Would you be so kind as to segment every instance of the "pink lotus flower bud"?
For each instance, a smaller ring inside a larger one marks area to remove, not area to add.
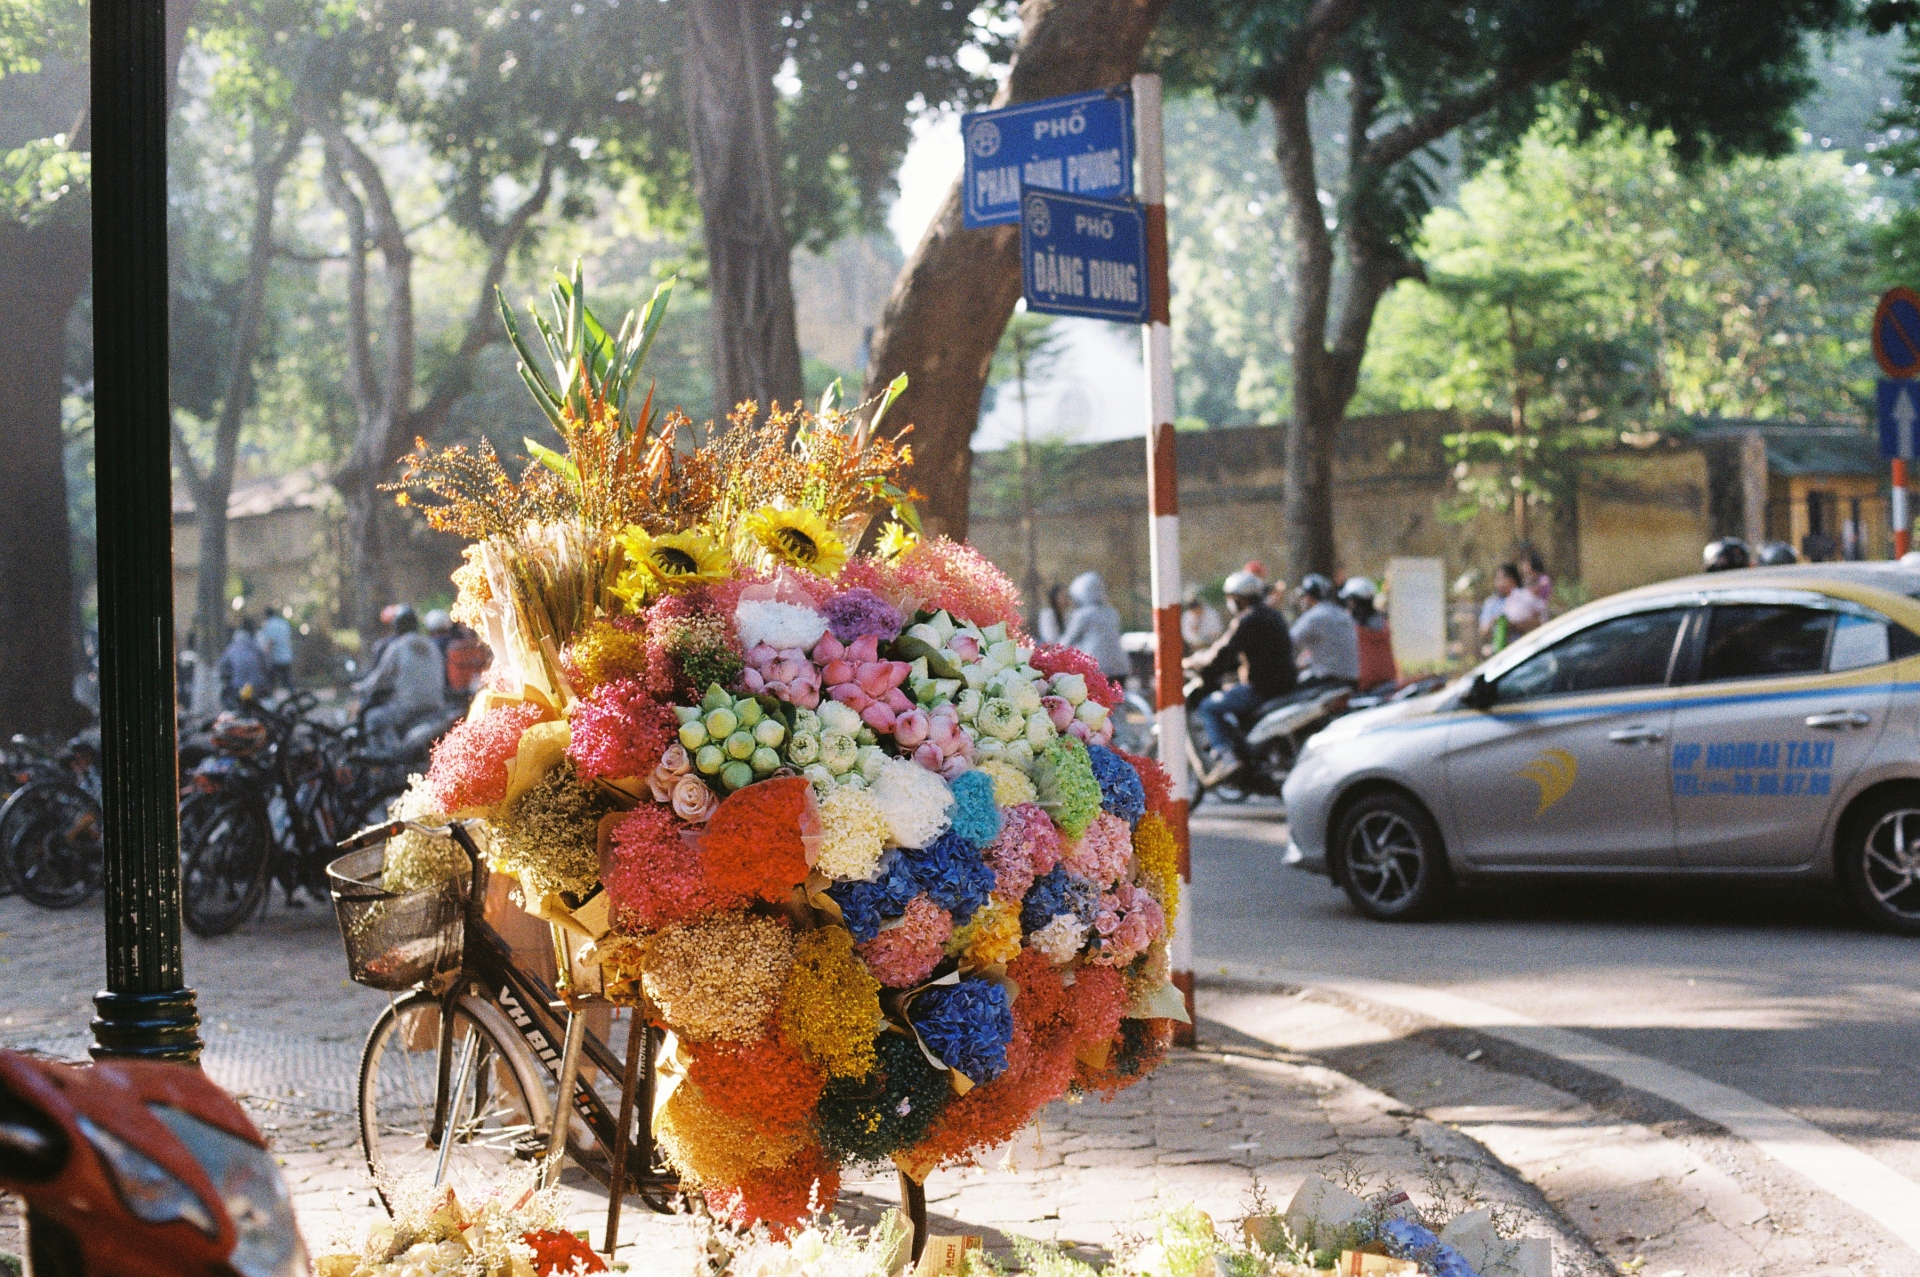
[[[815,709],[819,706],[821,692],[817,683],[810,681],[798,683],[790,690],[789,702],[800,708]]]
[[[783,700],[789,699],[789,688],[785,682],[776,680],[768,680],[765,686],[765,692],[770,695]]]
[[[745,655],[746,662],[751,666],[763,669],[771,663],[777,656],[776,650],[769,644],[763,641],[754,645]]]
[[[960,729],[958,719],[945,714],[934,714],[930,720],[929,738],[944,751],[951,751],[954,742],[958,739],[964,739],[964,734]]]
[[[913,709],[901,712],[896,709],[894,732],[897,741],[902,748],[912,749],[927,741],[931,726],[929,718],[924,711]]]
[[[804,657],[795,656],[791,657],[784,654],[773,662],[769,672],[769,677],[790,684],[812,669]]]
[[[977,660],[980,654],[978,641],[970,635],[962,634],[956,634],[949,641],[948,645],[950,650],[965,661]]]
[[[951,744],[942,746],[945,753],[950,757],[959,757],[970,761],[974,758],[975,747],[973,739],[963,731],[957,731]]]
[[[822,672],[823,683],[830,687],[837,685],[854,683],[856,676],[856,668],[853,663],[843,658],[835,658],[826,663]]]
[[[845,648],[833,634],[829,631],[820,638],[813,649],[813,659],[822,664],[841,659],[845,653]]]
[[[842,683],[829,688],[828,693],[833,699],[849,706],[857,712],[862,712],[874,702],[856,683]]]
[[[890,685],[894,687],[902,687],[911,673],[911,666],[905,662],[886,662],[887,668],[887,675]]]
[[[858,637],[846,648],[846,658],[860,665],[878,660],[878,635],[866,634]]]
[[[956,779],[965,772],[971,769],[971,763],[968,759],[957,756],[946,758],[940,769],[941,776],[950,782]]]
[[[1114,725],[1110,718],[1098,731],[1094,732],[1090,742],[1102,745],[1110,745],[1113,735]]]
[[[1042,698],[1041,704],[1046,711],[1056,731],[1065,731],[1074,720],[1074,707],[1062,697],[1049,695]]]
[[[1069,733],[1084,743],[1090,742],[1092,738],[1092,731],[1085,723],[1076,719],[1066,728]]]
[[[895,726],[896,718],[894,710],[883,702],[873,701],[860,711],[862,720],[876,732],[885,733],[892,732]]]
[[[740,677],[740,685],[748,694],[755,695],[761,694],[767,690],[766,680],[759,669],[750,666],[744,669]]]
[[[914,704],[898,687],[887,690],[880,700],[894,710],[897,715],[913,710]]]
[[[883,696],[888,689],[884,668],[879,662],[868,662],[857,667],[856,680],[861,689],[871,696],[877,698]]]
[[[917,764],[931,771],[939,771],[944,762],[944,757],[939,749],[930,743],[923,743],[913,753],[912,760]]]

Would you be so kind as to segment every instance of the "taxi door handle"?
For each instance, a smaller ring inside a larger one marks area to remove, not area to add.
[[[1665,733],[1656,728],[1635,726],[1610,731],[1607,738],[1612,742],[1624,744],[1638,744],[1655,743],[1664,739]]]
[[[1863,711],[1849,710],[1810,715],[1804,720],[1807,727],[1831,730],[1851,729],[1865,727],[1872,721],[1871,715]]]

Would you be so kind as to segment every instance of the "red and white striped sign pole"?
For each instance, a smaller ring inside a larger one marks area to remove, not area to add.
[[[1172,980],[1183,994],[1190,1020],[1194,1012],[1190,841],[1187,820],[1187,729],[1183,694],[1180,561],[1175,410],[1171,344],[1169,262],[1161,79],[1155,74],[1133,76],[1132,86],[1139,165],[1139,196],[1145,215],[1150,315],[1143,337],[1148,395],[1147,427],[1151,584],[1156,655],[1155,699],[1160,759],[1171,777],[1180,888],[1171,952]],[[1188,1046],[1194,1041],[1191,1025],[1177,1026],[1177,1040]]]

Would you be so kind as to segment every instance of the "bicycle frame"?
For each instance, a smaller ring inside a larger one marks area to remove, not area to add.
[[[553,989],[514,962],[511,948],[484,918],[489,871],[465,821],[442,827],[397,821],[369,828],[338,845],[344,851],[371,845],[408,828],[429,836],[450,836],[468,857],[471,868],[460,970],[441,998],[434,1112],[428,1146],[440,1148],[446,1136],[454,1090],[453,1008],[460,997],[472,991],[498,1005],[526,1048],[558,1084],[571,1083],[571,1103],[563,1107],[556,1089],[548,1152],[564,1151],[568,1120],[576,1114],[607,1154],[609,1174],[631,1189],[677,1187],[675,1179],[653,1171],[652,1100],[654,1084],[654,1031],[635,1010],[627,1050],[641,1049],[634,1107],[644,1115],[637,1150],[621,1137],[621,1124],[592,1086],[578,1075],[581,1056],[609,1077],[624,1079],[628,1069],[605,1041],[586,1031],[580,1012],[569,1007],[564,1022],[556,1010],[569,1005]],[[624,1151],[626,1166],[618,1164]]]

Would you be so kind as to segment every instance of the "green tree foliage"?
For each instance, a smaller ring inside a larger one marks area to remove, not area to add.
[[[1576,480],[1579,455],[1626,433],[1683,427],[1689,418],[1722,416],[1804,420],[1826,417],[1848,400],[1864,405],[1872,385],[1862,318],[1872,307],[1872,281],[1863,270],[1876,228],[1865,197],[1868,180],[1833,154],[1803,153],[1776,160],[1741,158],[1713,167],[1681,164],[1671,136],[1611,129],[1581,144],[1558,122],[1548,122],[1462,187],[1456,205],[1428,215],[1417,243],[1428,287],[1398,290],[1382,303],[1356,403],[1369,410],[1444,408],[1470,418],[1502,417],[1505,427],[1468,430],[1453,440],[1462,490],[1472,505],[1517,509],[1517,536],[1525,537],[1526,507],[1554,501]]]
[[[1197,0],[1170,8],[1156,37],[1158,58],[1175,85],[1206,93],[1247,114],[1263,103],[1271,110],[1294,247],[1288,340],[1292,368],[1286,514],[1293,571],[1332,571],[1331,454],[1336,427],[1356,391],[1376,306],[1398,282],[1422,275],[1415,237],[1434,201],[1439,144],[1452,140],[1471,169],[1511,148],[1553,100],[1569,102],[1574,130],[1583,137],[1617,121],[1669,133],[1675,159],[1688,164],[1744,153],[1780,154],[1791,146],[1792,109],[1811,87],[1804,44],[1808,33],[1836,30],[1854,15],[1846,0],[1709,0],[1680,6],[1661,0],[1494,0],[1465,6],[1442,0]],[[1314,110],[1339,98],[1341,154],[1330,157],[1315,139]]]

